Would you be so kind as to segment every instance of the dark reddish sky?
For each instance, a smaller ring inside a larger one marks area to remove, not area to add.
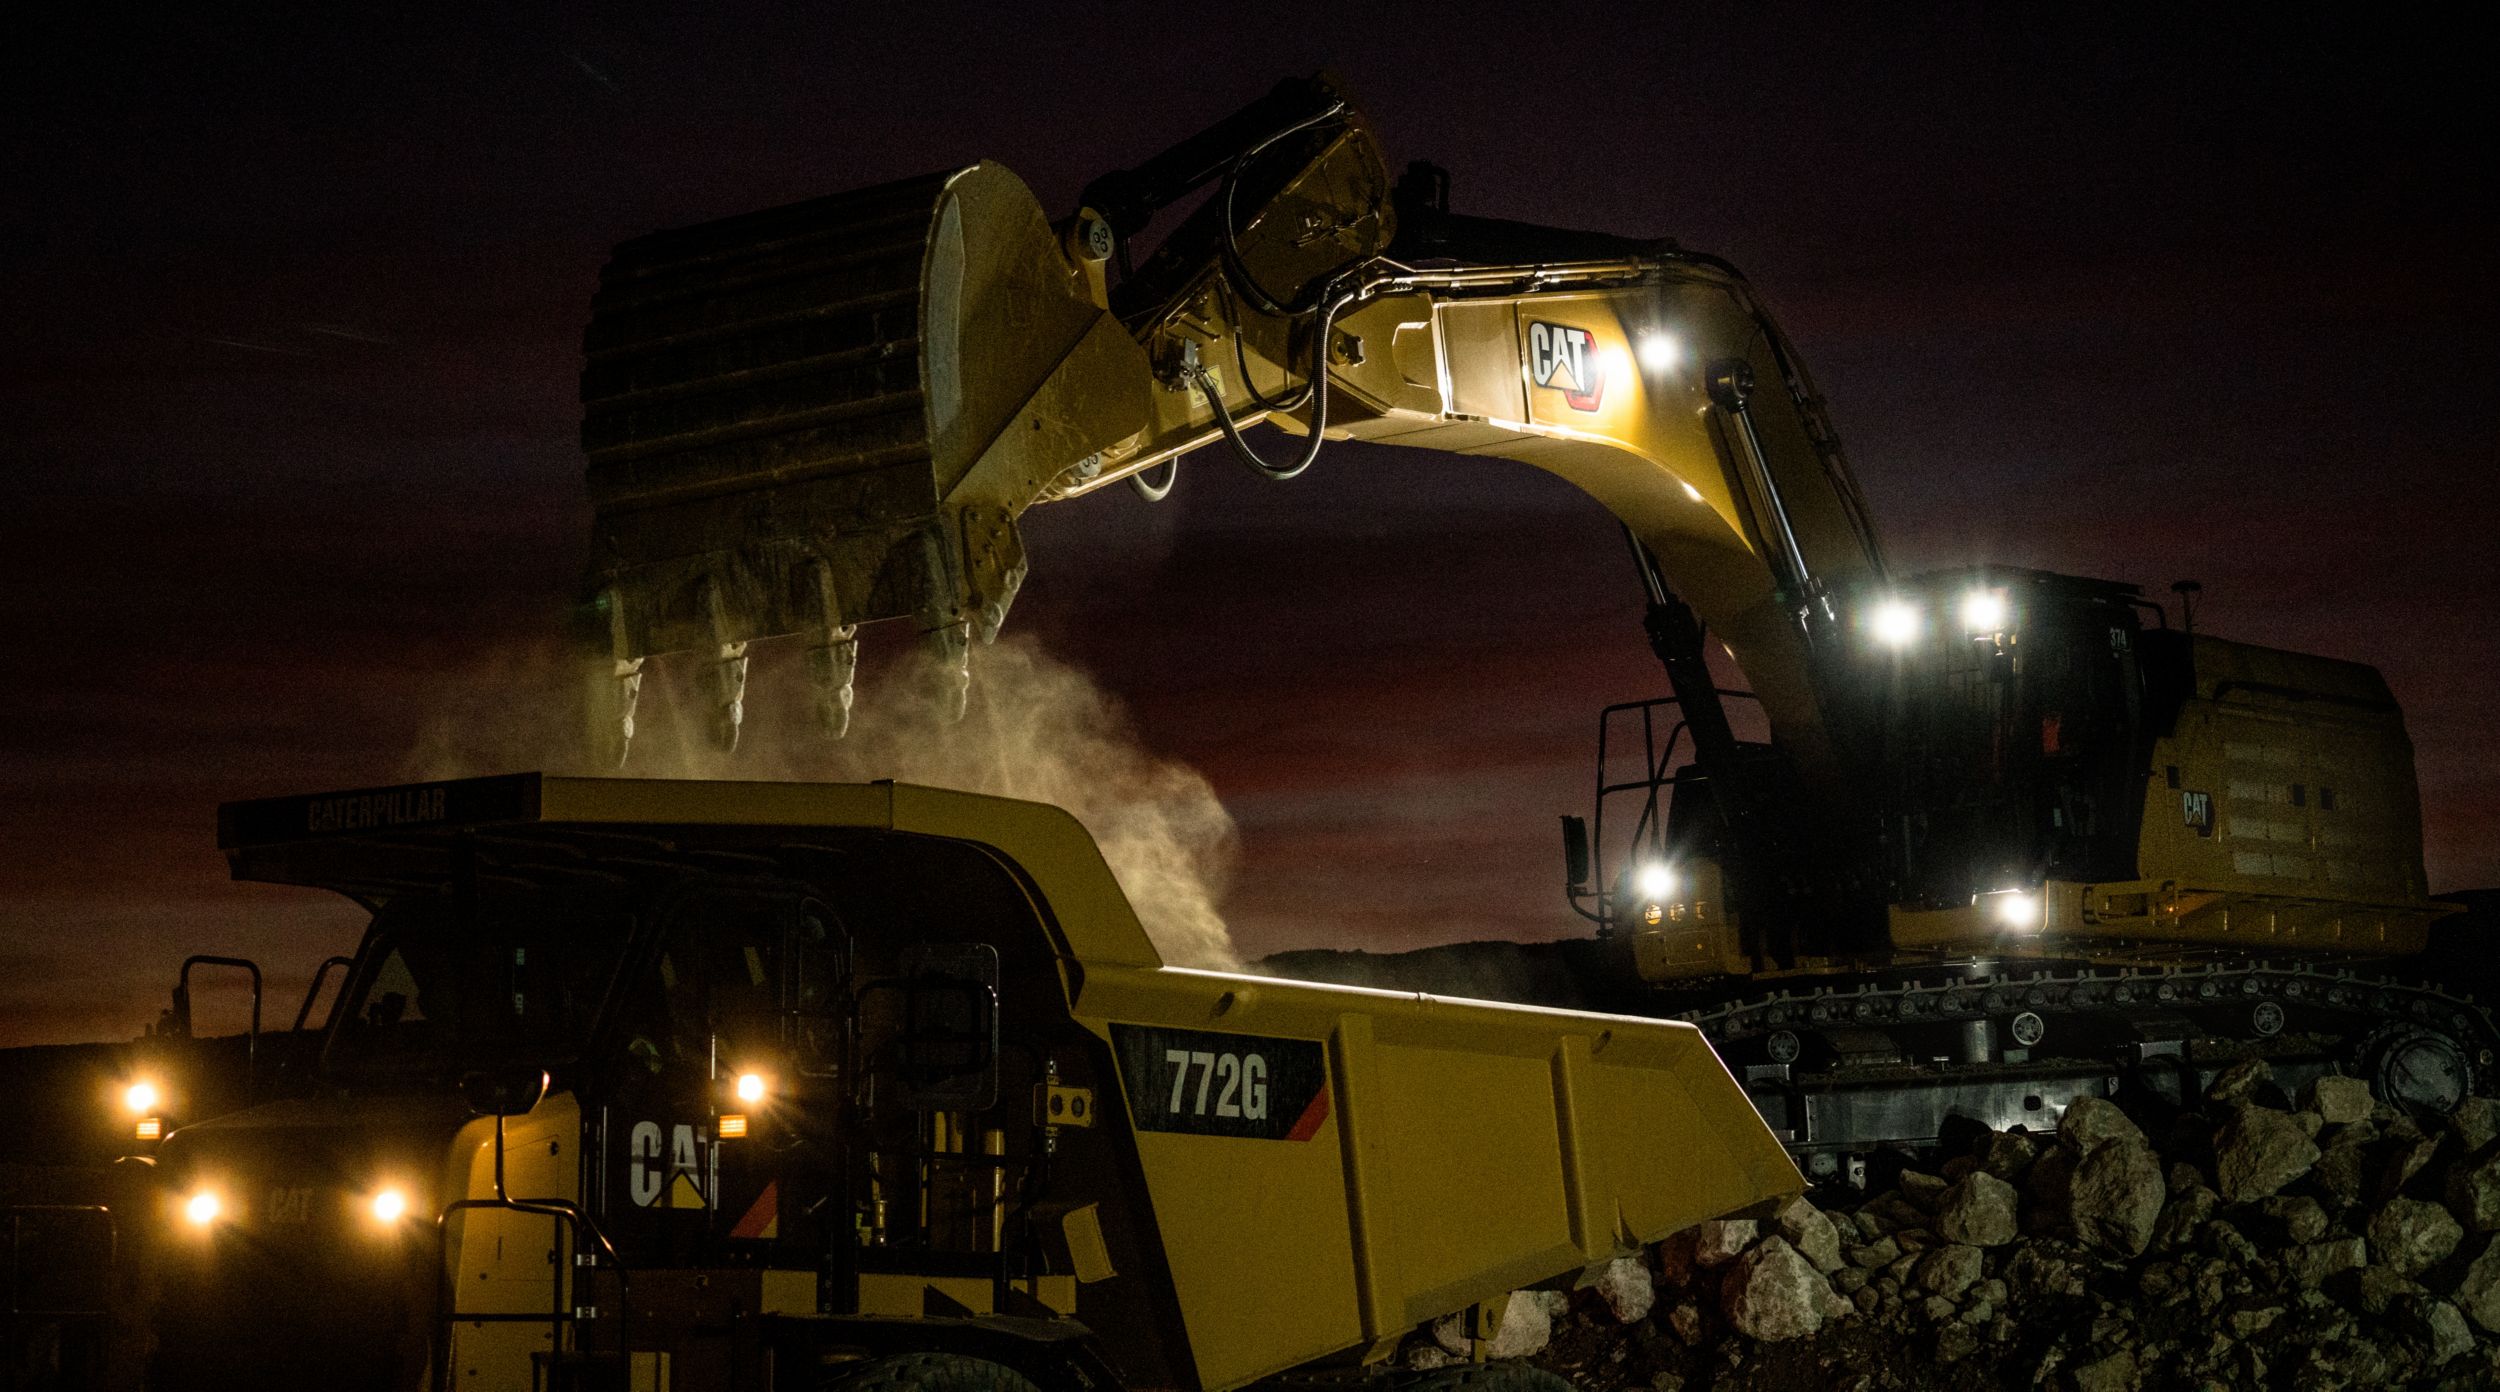
[[[1798,8],[1544,6],[1477,22],[1444,5],[1374,13],[1268,5],[1236,23],[1220,7],[1038,6],[1023,20],[935,6],[607,7],[569,18],[533,7],[267,18],[17,18],[0,61],[0,477],[0,607],[9,627],[0,777],[0,1043],[127,1036],[148,1019],[185,950],[250,951],[289,980],[350,939],[355,916],[297,893],[228,886],[211,835],[221,799],[391,780],[455,688],[540,641],[569,590],[586,526],[573,433],[577,330],[604,251],[626,235],[994,156],[1059,210],[1091,174],[1134,161],[1290,73],[1328,65],[1348,78],[1399,159],[1430,156],[1452,169],[1460,210],[1679,239],[1738,261],[1785,318],[1828,392],[1898,564],[1996,559],[2135,581],[2204,580],[2208,628],[2380,664],[2405,700],[2420,754],[2435,886],[2500,882],[2500,760],[2485,731],[2496,635],[2491,109],[2484,44],[2404,9],[2168,29],[2094,18],[2019,23],[1974,5],[1894,28]],[[1595,505],[1526,468],[1349,447],[1288,488],[1199,460],[1161,511],[1112,495],[1032,519],[1036,570],[1014,619],[1127,698],[1151,744],[1206,771],[1241,822],[1244,854],[1229,911],[1248,946],[1561,932],[1552,816],[1583,806],[1594,708],[1654,689],[1619,542]]]

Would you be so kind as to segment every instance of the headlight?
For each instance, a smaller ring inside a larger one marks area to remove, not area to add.
[[[140,1081],[130,1085],[123,1095],[123,1100],[129,1111],[135,1115],[143,1116],[156,1112],[160,1099],[159,1091],[152,1082]]]
[[[222,1213],[222,1202],[214,1191],[202,1190],[193,1194],[184,1205],[184,1215],[189,1222],[196,1226],[205,1227],[214,1222]]]
[[[1662,901],[1674,893],[1676,885],[1675,877],[1671,869],[1663,864],[1653,862],[1641,866],[1635,873],[1635,886],[1642,899],[1653,902]]]
[[[1985,635],[2004,631],[2011,610],[2005,592],[1997,589],[1979,589],[1971,592],[1964,598],[1961,615],[1965,631],[1973,635]]]
[[[1868,628],[1873,638],[1883,646],[1896,649],[1907,647],[1919,637],[1924,625],[1923,616],[1917,607],[1905,600],[1887,599],[1876,604],[1868,614]]]
[[[375,1219],[384,1224],[394,1224],[408,1212],[408,1199],[403,1191],[394,1187],[387,1187],[374,1194],[371,1203],[371,1212]]]
[[[1675,339],[1664,333],[1652,331],[1642,334],[1637,342],[1636,353],[1642,367],[1651,371],[1664,371],[1674,366],[1680,356],[1680,346]]]
[[[769,1090],[768,1080],[761,1073],[747,1072],[739,1075],[735,1081],[734,1094],[740,1102],[751,1104],[763,1101]]]
[[[2005,891],[1986,896],[1991,900],[1995,918],[2005,927],[2017,930],[2029,930],[2039,926],[2042,915],[2042,906],[2038,896],[2022,891]]]

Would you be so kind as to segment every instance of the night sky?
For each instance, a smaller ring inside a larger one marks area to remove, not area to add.
[[[405,9],[371,14],[17,16],[0,55],[0,478],[0,606],[9,631],[0,750],[0,1043],[128,1037],[152,1017],[186,951],[257,955],[287,1002],[320,956],[352,946],[358,913],[308,892],[229,885],[212,837],[218,801],[397,780],[448,712],[493,711],[514,667],[544,659],[588,536],[575,433],[579,332],[599,264],[623,237],[991,157],[1022,173],[1056,213],[1094,173],[1135,162],[1294,72],[1335,70],[1371,114],[1395,163],[1428,156],[1452,170],[1457,210],[1678,240],[1736,261],[1784,320],[1825,390],[1899,569],[1993,560],[2166,586],[2203,581],[2202,629],[2378,664],[2403,700],[2419,753],[2434,889],[2500,883],[2500,767],[2485,713],[2499,659],[2495,455],[2490,48],[2407,8],[2183,29],[1967,7],[1891,28],[1804,8],[1539,6],[1473,19],[1454,9],[1035,6],[1021,16],[894,5]],[[1620,538],[1597,505],[1527,466],[1343,447],[1283,487],[1203,456],[1159,510],[1120,490],[1028,519],[1035,569],[1010,624],[1124,699],[1149,747],[1206,774],[1241,827],[1227,914],[1247,949],[1567,933],[1553,816],[1586,808],[1595,709],[1658,691]]]

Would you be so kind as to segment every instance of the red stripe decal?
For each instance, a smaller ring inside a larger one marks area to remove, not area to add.
[[[1330,1113],[1330,1089],[1324,1084],[1314,1096],[1285,1138],[1290,1141],[1305,1142],[1311,1140]]]
[[[754,1239],[769,1236],[768,1229],[774,1226],[777,1215],[777,1182],[769,1182],[755,1203],[731,1230],[728,1236],[738,1239]]]

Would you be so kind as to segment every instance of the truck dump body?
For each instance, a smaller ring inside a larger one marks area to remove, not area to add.
[[[632,1269],[633,1350],[674,1352],[674,1386],[733,1385],[730,1353],[675,1344],[667,1291],[707,1271],[775,1326],[753,1338],[785,1350],[872,1321],[886,1332],[929,1318],[1037,1317],[1083,1324],[1126,1382],[1221,1389],[1322,1360],[1386,1352],[1418,1324],[1526,1285],[1567,1279],[1692,1223],[1798,1192],[1802,1180],[1696,1029],[1682,1024],[1164,967],[1092,841],[1066,812],[1035,804],[907,786],[701,783],[518,776],[230,806],[221,829],[237,877],[327,887],[382,905],[330,1045],[351,1093],[375,1036],[452,1013],[445,985],[369,1018],[395,955],[505,912],[544,935],[556,892],[584,924],[617,924],[598,1023],[550,1062],[556,1090],[514,1135],[578,1126],[577,1162],[528,1161],[538,1197],[578,1204]],[[531,1357],[613,1347],[619,1333],[592,1320],[561,1330],[453,1323],[458,1367],[500,1356],[514,1376],[462,1375],[460,1386],[526,1386]],[[449,1217],[446,1261],[470,1279],[551,1264],[510,1255],[523,1238],[545,1253],[557,1227],[542,1216],[476,1209]],[[420,1211],[494,1194],[475,1121],[438,1139]],[[171,1183],[254,1167],[251,1112],[167,1144]],[[707,970],[709,1037],[679,1041],[634,1021],[640,981],[682,995]],[[493,1283],[505,1312],[613,1304],[612,1274],[595,1265],[561,1296]],[[793,937],[755,938],[752,924],[832,923],[840,978],[814,972]],[[770,1027],[740,1023],[735,993],[786,976]],[[775,1081],[772,1101],[733,1101],[725,1079],[752,1059]],[[392,1088],[442,1087],[414,1057],[393,1060]],[[990,971],[994,1016],[946,991]],[[565,950],[531,941],[535,972],[561,972]],[[686,1089],[666,1082],[677,1057],[705,1059]],[[840,1022],[841,1049],[811,1046],[818,1020]],[[566,1008],[536,983],[532,1019]],[[491,1233],[505,1255],[489,1264],[476,1248]]]

